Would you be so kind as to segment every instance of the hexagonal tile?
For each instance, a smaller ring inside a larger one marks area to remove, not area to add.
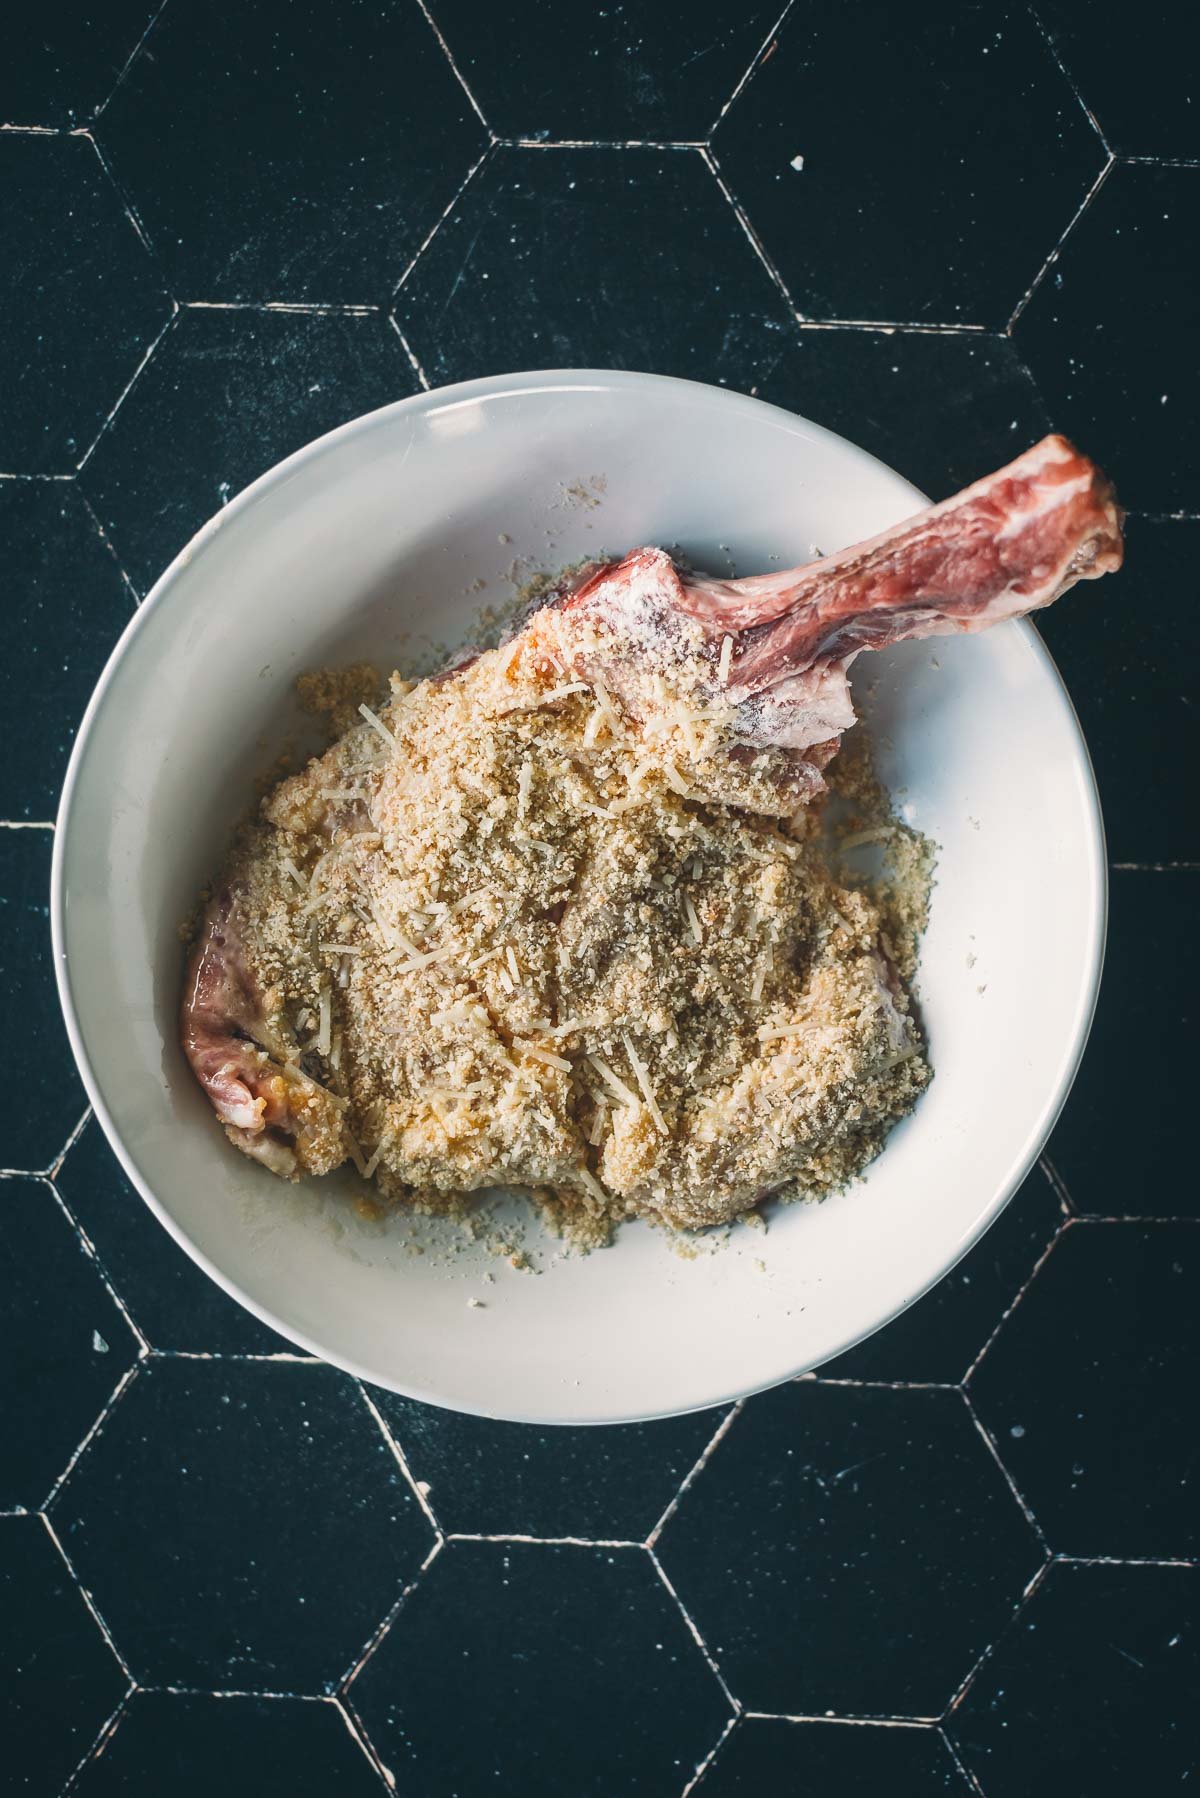
[[[31,1517],[0,1518],[0,1660],[0,1751],[7,1790],[47,1798],[57,1793],[129,1686],[40,1519]]]
[[[73,1144],[54,1180],[59,1192],[97,1252],[104,1269],[142,1331],[154,1348],[195,1352],[265,1354],[295,1350],[229,1297],[179,1248],[127,1181],[94,1118]]]
[[[1149,1557],[1188,1556],[1200,1549],[1200,1521],[1196,1500],[1200,1479],[1200,1446],[1193,1426],[1195,1369],[1200,1348],[1200,1320],[1194,1298],[1200,1267],[1200,1231],[1193,1224],[1076,1224],[1068,1228],[971,1378],[972,1398],[1054,1549],[1075,1554]]]
[[[716,132],[714,145],[720,165],[806,317],[1002,325],[1060,236],[1104,161],[1103,149],[1028,13],[963,8],[951,0],[934,0],[915,13],[875,9],[866,21],[859,9],[832,4],[794,9],[780,32],[776,52],[764,60]],[[863,54],[863,31],[871,36],[870,54]]]
[[[1186,17],[1171,0],[1152,0],[1138,11],[1135,28],[1121,33],[1119,55],[1114,55],[1111,35],[1099,26],[1099,14],[1075,0],[1038,0],[1038,14],[1082,97],[1095,114],[1109,144],[1117,154],[1182,158],[1200,156],[1200,110],[1197,106],[1195,41],[1188,42]]]
[[[1038,626],[1063,674],[1084,727],[1099,782],[1109,854],[1115,862],[1166,862],[1192,858],[1197,838],[1189,815],[1194,789],[1191,771],[1195,735],[1187,670],[1200,659],[1200,621],[1190,591],[1200,551],[1200,521],[1128,519],[1126,526],[1127,559],[1119,578],[1086,588],[1082,604],[1056,606],[1038,613]],[[1130,744],[1153,744],[1154,777],[1148,780],[1142,757],[1130,754]]]
[[[1196,509],[1200,478],[1200,449],[1192,423],[1200,402],[1200,369],[1194,349],[1200,325],[1200,293],[1193,278],[1194,247],[1200,235],[1200,169],[1117,164],[1069,236],[1015,327],[1015,338],[1061,428],[1073,436],[1108,470],[1126,507],[1157,513]]]
[[[752,1718],[741,1721],[702,1780],[703,1798],[761,1798],[764,1793],[835,1795],[839,1798],[929,1798],[966,1798],[968,1787],[939,1732],[928,1725],[900,1726],[832,1721],[800,1722],[777,1718]]]
[[[1007,338],[973,334],[811,328],[798,330],[756,388],[760,397],[789,408],[849,437],[895,468],[936,499],[945,498],[1014,456],[1049,430],[1048,414],[1031,378]]]
[[[960,1381],[1062,1223],[1063,1207],[1043,1167],[1035,1167],[1011,1202],[978,1245],[925,1296],[873,1337],[821,1368],[821,1377],[949,1383]]]
[[[0,468],[7,472],[70,472],[82,457],[170,313],[170,301],[91,144],[84,138],[5,134],[0,139],[0,184],[7,198],[0,225],[0,305],[6,324],[0,340],[0,387],[6,398],[0,417]]]
[[[396,313],[430,380],[438,383],[512,369],[578,365],[613,366],[671,373],[743,387],[779,355],[791,316],[697,151],[583,149],[570,151],[500,150],[471,183],[396,296]]]
[[[1200,1760],[1200,1729],[1195,1694],[1200,1673],[1197,1624],[1200,1574],[1192,1567],[1054,1565],[1028,1605],[986,1662],[947,1727],[989,1798],[1062,1798],[1063,1793],[1166,1793],[1181,1790]]]
[[[443,1529],[449,1532],[644,1540],[719,1426],[722,1413],[708,1412],[646,1425],[543,1430],[456,1414],[375,1390],[373,1398],[401,1444],[413,1478],[429,1483],[431,1504]]]
[[[120,74],[157,10],[154,0],[106,0],[105,6],[95,7],[82,0],[51,0],[51,5],[14,11],[6,21],[5,59],[0,74],[0,117],[18,125],[75,126],[89,119],[114,88]]]
[[[958,1394],[946,1391],[855,1389],[808,1382],[792,1383],[749,1402],[669,1521],[658,1546],[662,1562],[736,1696],[751,1710],[786,1713],[937,1717],[980,1651],[993,1639],[1041,1561],[1042,1553]]]
[[[167,7],[97,128],[182,299],[381,302],[442,213],[487,137],[418,5],[348,8],[333,15],[316,0],[302,0],[282,10],[265,0],[246,0],[215,30],[204,6]]]
[[[4,1432],[0,1447],[0,1506],[37,1508],[104,1406],[123,1372],[136,1359],[137,1341],[103,1283],[94,1260],[86,1252],[48,1187],[37,1180],[7,1180],[0,1184],[0,1264],[5,1268],[5,1303],[0,1309],[0,1362],[5,1370]]]
[[[288,1698],[143,1692],[135,1694],[114,1732],[84,1768],[75,1789],[82,1798],[130,1798],[134,1794],[170,1794],[170,1798],[212,1798],[216,1792],[247,1795],[285,1792],[292,1798],[379,1798],[383,1784],[331,1702]]]
[[[53,816],[75,728],[111,648],[130,617],[134,600],[112,555],[96,528],[74,484],[27,481],[0,482],[0,535],[5,543],[8,580],[6,647],[0,677],[0,817],[46,819]]]
[[[44,1169],[61,1149],[86,1106],[60,1016],[54,985],[48,915],[48,900],[52,837],[47,829],[0,829],[0,997],[0,1038],[14,1044],[26,1040],[31,1019],[37,1019],[37,1053],[21,1058],[19,1077],[7,1080],[0,1091],[0,1140],[4,1159],[20,1171]]]
[[[451,1542],[404,1602],[382,1643],[350,1686],[350,1701],[399,1786],[435,1798],[471,1798],[499,1789],[567,1794],[662,1793],[680,1791],[728,1721],[728,1705],[676,1607],[642,1551]]]
[[[429,1527],[352,1381],[324,1366],[260,1362],[184,1361],[149,1362],[134,1380],[108,1426],[94,1439],[54,1503],[54,1525],[142,1683],[313,1693],[330,1688],[418,1566],[433,1540]]]
[[[456,61],[497,135],[522,138],[699,140],[707,136],[720,111],[749,66],[780,11],[776,0],[732,11],[718,0],[628,0],[617,4],[583,9],[564,0],[520,0],[503,8],[482,8],[468,0],[439,0],[434,11]],[[575,79],[564,79],[564,34],[568,34]]]
[[[249,482],[281,458],[350,418],[417,390],[417,382],[396,333],[383,317],[186,307],[90,458],[81,479],[129,574],[144,592],[200,525]]]
[[[1194,869],[1163,872],[1114,871],[1111,882],[1107,957],[1109,974],[1102,984],[1094,1025],[1079,1075],[1047,1151],[1080,1212],[1104,1215],[1196,1215],[1200,1210],[1200,1188],[1191,1169],[1190,1135],[1192,1084],[1188,1074],[1194,1044],[1198,969],[1196,910],[1200,897],[1200,873]]]

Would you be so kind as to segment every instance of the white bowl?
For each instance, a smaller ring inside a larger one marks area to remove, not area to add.
[[[591,1257],[558,1260],[548,1240],[525,1273],[478,1246],[453,1256],[436,1230],[419,1230],[361,1222],[340,1189],[284,1186],[228,1147],[176,1046],[181,922],[220,861],[231,825],[297,721],[291,689],[299,671],[357,658],[402,665],[424,637],[459,641],[485,601],[504,597],[514,556],[542,568],[647,542],[678,544],[704,569],[755,573],[840,547],[914,512],[923,496],[869,455],[807,421],[727,391],[634,373],[555,371],[482,380],[403,401],[341,427],[268,472],[209,522],[164,574],[118,644],[90,704],[72,758],[59,813],[51,912],[60,991],[73,1047],[96,1112],[131,1181],[169,1232],[227,1292],[299,1346],[386,1388],[468,1412],[539,1422],[631,1421],[712,1405],[811,1369],[876,1330],[946,1273],[997,1216],[1042,1147],[1072,1080],[1089,1027],[1101,966],[1106,892],[1102,829],[1090,763],[1070,701],[1035,630],[1011,623],[982,636],[906,645],[861,662],[860,696],[906,816],[938,841],[941,856],[918,988],[936,1079],[861,1183],[824,1203],[777,1210],[767,1235],[740,1227],[724,1249],[685,1260],[662,1234],[638,1223]]]

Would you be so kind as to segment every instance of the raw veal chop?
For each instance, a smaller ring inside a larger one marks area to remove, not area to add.
[[[910,637],[979,629],[1050,603],[1071,585],[1121,565],[1120,518],[1107,480],[1062,437],[1049,437],[1008,467],[875,539],[788,572],[732,581],[688,574],[655,548],[576,573],[505,644],[416,686],[393,677],[389,698],[267,798],[218,882],[190,962],[182,1013],[182,1045],[232,1143],[283,1177],[327,1171],[349,1158],[392,1199],[436,1209],[486,1185],[548,1189],[581,1220],[645,1212],[688,1227],[728,1220],[778,1189],[825,1190],[861,1168],[930,1078],[907,993],[879,904],[830,878],[812,830],[827,767],[854,718],[846,672],[856,654]]]

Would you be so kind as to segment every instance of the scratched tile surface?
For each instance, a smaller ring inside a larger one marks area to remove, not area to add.
[[[53,0],[8,22],[0,68],[0,533],[4,570],[0,696],[0,1024],[11,1053],[0,1097],[0,1784],[46,1798],[206,1793],[653,1794],[1120,1795],[1181,1789],[1198,1778],[1195,1383],[1199,1228],[1191,1137],[1200,851],[1194,808],[1198,499],[1195,245],[1200,214],[1200,98],[1180,12],[1154,0],[1133,17],[1064,0],[927,5],[917,18],[863,0],[570,6],[563,0],[398,0],[207,9],[193,0]],[[203,521],[272,462],[351,416],[434,383],[513,368],[589,362],[687,375],[752,392],[854,438],[938,498],[1057,426],[1109,465],[1129,512],[1129,570],[1044,619],[1095,758],[1113,870],[1109,962],[1091,1045],[1047,1152],[987,1238],[924,1301],[813,1377],[724,1411],[629,1429],[546,1431],[449,1416],[378,1393],[300,1356],[208,1282],[139,1202],[86,1108],[56,1003],[46,908],[53,820],[74,729],[106,655],[160,571]]]

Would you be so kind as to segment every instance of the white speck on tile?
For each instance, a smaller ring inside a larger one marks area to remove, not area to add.
[[[105,1353],[109,1352],[109,1345],[97,1329],[93,1331],[92,1342],[93,1350],[98,1353]]]
[[[799,172],[803,171],[804,167],[804,159],[803,155],[798,153],[790,160],[790,166],[794,171]]]

